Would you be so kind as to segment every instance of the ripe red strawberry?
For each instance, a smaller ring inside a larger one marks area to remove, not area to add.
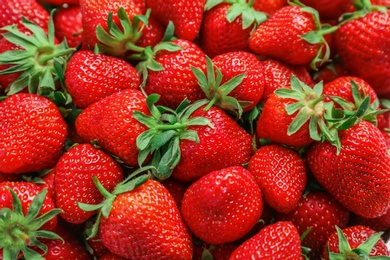
[[[284,88],[290,85],[291,80],[291,76],[294,74],[297,78],[309,86],[313,86],[314,83],[307,69],[303,66],[294,66],[288,65],[280,61],[272,59],[268,59],[261,61],[262,65],[261,77],[261,81],[264,86],[264,91],[262,96],[261,101],[265,102],[268,98],[276,89],[280,88]]]
[[[210,244],[222,244],[232,242],[242,237],[253,228],[256,223],[260,218],[262,211],[262,194],[255,180],[249,171],[241,166],[234,166],[211,172],[204,176],[192,184],[186,191],[183,197],[181,211],[184,221],[192,232],[203,241]],[[209,229],[212,225],[213,229]]]
[[[127,89],[115,93],[91,105],[87,109],[83,110],[76,120],[76,129],[78,134],[85,140],[89,142],[95,141],[102,147],[104,151],[117,157],[126,164],[132,166],[137,166],[138,162],[137,158],[139,152],[136,146],[136,139],[139,134],[146,130],[146,126],[140,123],[132,116],[132,112],[136,110],[144,113],[149,114],[146,103],[146,99],[140,90],[131,89]]]
[[[2,213],[0,232],[0,254],[2,259],[16,259],[20,258],[24,255],[28,258],[41,259],[40,254],[34,250],[39,249],[44,250],[44,245],[38,239],[46,238],[49,239],[57,239],[60,237],[51,231],[57,226],[57,215],[61,211],[54,208],[54,204],[51,198],[47,196],[46,190],[41,191],[40,187],[33,183],[27,182],[0,182],[0,209]]]
[[[0,120],[2,123],[2,134],[0,137],[0,162],[0,172],[17,174],[38,171],[53,167],[61,155],[67,136],[67,129],[66,124],[57,106],[51,101],[45,97],[34,94],[19,93],[12,95],[0,102]]]
[[[304,190],[307,181],[305,164],[302,158],[293,150],[277,144],[271,144],[259,148],[251,158],[248,165],[248,169],[254,176],[264,196],[264,200],[272,207],[279,212],[288,213],[294,210],[298,204]]]
[[[109,191],[113,190],[117,184],[123,181],[123,172],[119,164],[113,158],[89,144],[80,144],[72,147],[61,156],[56,165],[55,169],[56,204],[58,208],[62,209],[61,217],[70,223],[81,224],[91,217],[96,212],[86,212],[79,208],[77,204],[79,202],[90,204],[98,204],[103,200],[103,196],[99,192],[94,183],[91,177],[96,176],[104,187]],[[77,183],[77,185],[69,185],[69,183]]]
[[[66,38],[69,47],[76,47],[80,45],[82,40],[82,17],[80,7],[79,5],[71,5],[71,6],[59,8],[55,13],[53,18],[55,27],[55,34],[58,39],[62,41]],[[77,1],[79,0],[74,0]]]
[[[338,201],[346,208],[354,213],[367,218],[379,217],[387,212],[390,206],[390,181],[388,177],[390,173],[390,157],[388,153],[386,144],[382,134],[379,129],[369,122],[363,120],[348,129],[339,131],[339,135],[341,146],[339,153],[335,147],[326,141],[322,143],[315,143],[309,150],[307,154],[307,160],[309,168],[319,183]]]
[[[374,89],[376,93],[380,96],[390,92],[390,31],[387,29],[390,24],[390,10],[385,10],[381,11],[372,11],[364,15],[360,14],[354,19],[343,22],[335,33],[334,38],[336,50],[340,58],[351,75],[361,78],[368,82]],[[370,10],[370,7],[365,7],[365,10]]]
[[[358,215],[354,214],[351,215],[349,225],[361,225],[366,226],[378,232],[382,231],[384,232],[390,229],[390,210],[388,210],[385,214],[379,217],[373,218],[364,218]]]
[[[79,0],[36,0],[39,2],[44,5],[45,4],[49,4],[57,6],[66,5],[79,5]]]
[[[124,60],[103,54],[96,54],[92,51],[88,50],[82,50],[75,53],[69,60],[65,74],[65,81],[67,90],[72,97],[73,103],[78,107],[83,109],[96,102],[118,91],[131,88],[132,89],[138,89],[140,84],[140,77],[135,68]]]
[[[106,206],[102,208],[102,215],[100,219],[99,231],[99,235],[103,243],[112,253],[126,258],[137,259],[191,259],[193,251],[193,246],[191,237],[183,221],[173,198],[165,187],[159,182],[148,178],[148,175],[142,175],[133,180],[129,179],[118,185],[111,195],[108,191],[104,191],[106,200],[101,207],[107,203],[112,206]]]
[[[191,67],[199,68],[204,72],[206,69],[206,56],[196,44],[187,40],[182,39],[178,39],[171,42],[182,48],[181,50],[171,52],[167,50],[163,50],[156,53],[154,60],[162,66],[161,70],[148,70],[148,77],[144,89],[148,95],[155,93],[161,96],[158,102],[158,104],[174,109],[186,98],[192,102],[204,98],[205,95],[199,86],[196,78],[191,69]]]
[[[325,84],[330,82],[334,80],[339,77],[348,76],[349,76],[349,74],[345,67],[341,62],[336,60],[329,63],[322,67],[317,71],[313,73],[313,80],[317,83],[321,81]]]
[[[381,233],[376,233],[371,229],[367,227],[363,226],[350,226],[343,229],[336,227],[337,231],[330,235],[326,244],[324,248],[322,257],[327,260],[332,259],[336,259],[336,257],[344,257],[348,256],[351,259],[375,259],[370,257],[379,256],[383,256],[383,258],[377,258],[380,259],[390,259],[384,256],[390,256],[390,254],[385,243],[381,237]],[[341,258],[344,259],[349,259],[347,258]]]
[[[341,15],[348,12],[349,11],[352,4],[353,0],[336,0],[338,1],[330,0],[325,1],[313,0],[302,0],[301,3],[307,6],[309,6],[317,10],[321,19],[329,20],[333,20],[333,19],[337,20]]]
[[[347,227],[349,216],[349,212],[329,195],[327,192],[312,191],[305,195],[299,200],[299,204],[293,211],[288,214],[277,214],[276,219],[280,221],[291,221],[296,227],[301,236],[311,228],[309,232],[301,242],[302,245],[311,249],[310,255],[312,259],[320,259],[324,245],[327,239],[334,231],[335,224],[341,228]]]
[[[245,242],[236,249],[230,257],[229,260],[240,259],[280,259],[301,260],[301,247],[299,234],[295,226],[290,222],[280,221],[265,227],[257,234]]]
[[[47,28],[49,17],[49,13],[35,0],[12,0],[8,1],[0,1],[0,11],[1,15],[0,24],[0,28],[4,28],[2,27],[15,24],[17,25],[21,25],[21,20],[22,16],[32,21],[42,28]]]
[[[264,13],[257,12],[252,8],[251,4],[246,4],[241,1],[236,3],[218,2],[214,1],[219,4],[213,5],[213,1],[209,1],[206,4],[204,16],[199,35],[200,45],[201,49],[211,58],[213,58],[217,55],[223,54],[228,52],[243,51],[249,51],[248,40],[253,29],[260,23],[264,21],[267,17]]]
[[[334,31],[337,27],[332,28],[322,27],[319,20],[318,13],[313,9],[307,7],[303,8],[299,6],[285,6],[281,8],[263,23],[259,25],[249,39],[249,46],[252,51],[264,57],[277,59],[291,65],[305,65],[309,64],[313,67],[317,66],[318,61],[321,64],[329,59],[330,52],[329,47],[324,38],[323,35]]]
[[[287,5],[288,1],[286,0],[254,0],[253,3],[253,8],[257,10],[258,11],[264,12],[269,15],[271,15],[273,14],[281,8],[286,5]]]
[[[169,22],[173,22],[175,26],[175,35],[179,38],[184,39],[190,41],[194,41],[198,34],[202,23],[205,0],[196,0],[192,1],[180,0],[145,0],[147,8],[152,8],[151,16],[157,20],[164,25],[167,26]]]

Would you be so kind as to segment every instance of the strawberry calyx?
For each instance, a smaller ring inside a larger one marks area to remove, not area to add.
[[[231,5],[226,15],[226,18],[230,24],[231,23],[240,16],[242,17],[242,29],[246,29],[252,26],[255,28],[266,20],[268,19],[268,15],[263,12],[258,11],[253,8],[253,4],[254,0],[249,0],[248,2],[245,0],[208,0],[205,5],[205,11],[209,10],[214,7],[222,3],[227,3]]]
[[[356,248],[352,249],[349,244],[347,239],[341,229],[337,226],[335,226],[337,231],[338,238],[339,248],[340,253],[330,252],[329,246],[327,243],[326,250],[327,254],[330,260],[343,260],[348,259],[352,260],[357,259],[355,260],[366,259],[381,259],[385,260],[390,258],[389,256],[371,256],[369,255],[372,250],[381,237],[384,232],[379,232],[374,234]]]
[[[21,252],[26,260],[32,259],[35,260],[44,259],[39,253],[31,248],[34,247],[41,250],[45,253],[47,252],[47,246],[38,239],[63,239],[52,231],[39,229],[45,224],[62,211],[59,209],[53,209],[38,217],[37,216],[43,205],[47,192],[46,188],[35,196],[25,216],[23,213],[22,204],[15,191],[10,188],[8,188],[12,196],[12,203],[13,209],[7,208],[0,209],[0,247],[3,251],[2,259],[18,259]]]
[[[376,11],[384,13],[388,12],[387,11],[387,7],[385,6],[376,5],[372,5],[370,0],[353,0],[353,5],[356,10],[356,11],[345,13],[339,17],[339,24],[342,25],[352,20],[358,19],[363,17],[372,12]]]
[[[67,61],[76,49],[69,48],[66,41],[59,44],[55,44],[55,37],[53,17],[55,9],[51,13],[48,26],[48,34],[42,28],[22,16],[22,25],[27,29],[32,32],[32,35],[27,35],[19,30],[16,25],[10,25],[2,28],[5,32],[3,35],[6,40],[22,48],[20,49],[7,51],[0,54],[0,64],[7,65],[14,65],[6,69],[0,71],[0,75],[20,73],[20,76],[5,90],[8,96],[19,92],[28,87],[29,93],[36,93],[48,97],[58,105],[63,104],[69,104],[71,101],[71,97],[66,91],[64,85],[61,85],[62,90],[57,92],[56,83],[60,77],[59,75],[65,71]]]
[[[162,106],[156,106],[154,105],[158,100],[160,96],[156,94],[152,94],[147,97],[146,102],[151,115],[149,116],[139,111],[133,111],[133,117],[140,122],[149,128],[138,136],[136,140],[137,147],[139,151],[138,160],[138,164],[142,167],[147,157],[153,156],[148,165],[156,168],[152,172],[155,178],[162,180],[169,178],[174,168],[179,162],[181,157],[180,142],[183,139],[199,142],[199,137],[196,131],[187,128],[191,126],[198,125],[213,127],[207,118],[201,117],[196,117],[190,118],[191,114],[196,110],[207,103],[209,100],[200,100],[192,104],[186,99],[175,110]]]
[[[247,73],[243,73],[235,76],[223,84],[221,84],[223,77],[221,72],[219,68],[215,66],[210,58],[207,55],[206,58],[207,76],[200,68],[191,67],[193,73],[197,79],[199,85],[206,95],[206,96],[210,101],[204,110],[208,110],[211,106],[215,105],[223,109],[236,114],[240,118],[243,112],[243,107],[250,105],[250,102],[238,100],[230,95],[229,97],[230,92],[240,85]]]

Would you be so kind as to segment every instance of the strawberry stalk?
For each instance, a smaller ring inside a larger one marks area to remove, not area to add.
[[[4,208],[0,210],[0,247],[3,251],[2,259],[18,259],[20,252],[21,252],[26,260],[35,259],[33,260],[45,259],[31,247],[37,247],[45,253],[47,252],[47,246],[39,240],[41,239],[62,239],[58,235],[51,231],[43,230],[39,230],[43,225],[62,211],[59,209],[54,209],[38,217],[37,216],[43,206],[47,191],[47,189],[43,189],[39,194],[35,196],[30,206],[26,215],[23,214],[21,201],[13,190],[8,188],[12,195],[12,201],[13,211],[9,208]]]
[[[354,0],[353,3],[354,8],[355,7],[356,11],[348,13],[343,14],[339,19],[339,26],[343,25],[349,21],[356,19],[361,18],[370,13],[374,11],[378,11],[384,13],[388,12],[387,11],[387,7],[385,6],[376,5],[372,5],[370,0]]]

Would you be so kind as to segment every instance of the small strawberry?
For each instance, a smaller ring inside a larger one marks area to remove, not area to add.
[[[272,207],[279,212],[288,213],[294,210],[298,204],[304,190],[307,181],[305,164],[302,158],[293,150],[277,144],[271,144],[259,148],[251,158],[248,165],[248,169],[254,176],[264,196],[264,200]]]
[[[290,222],[279,221],[263,228],[260,232],[245,242],[236,249],[230,257],[229,260],[240,259],[278,259],[301,260],[301,247],[299,234],[295,226]]]
[[[136,139],[138,135],[146,130],[146,126],[140,123],[133,117],[132,112],[137,110],[149,115],[145,97],[140,90],[132,89],[127,89],[115,93],[91,105],[87,109],[83,110],[76,120],[76,129],[78,134],[85,140],[89,142],[95,141],[102,147],[104,151],[115,156],[128,165],[133,166],[138,166],[138,161],[137,157],[139,152],[136,146]]]
[[[96,102],[118,91],[131,88],[132,89],[138,89],[140,84],[140,77],[135,68],[124,60],[103,54],[95,54],[94,52],[87,50],[82,50],[75,53],[69,60],[65,74],[65,80],[67,91],[72,97],[73,103],[79,108],[83,109]]]
[[[295,5],[282,7],[263,23],[259,25],[249,39],[249,46],[252,51],[264,57],[272,58],[280,60],[288,64],[295,65],[305,65],[310,64],[315,69],[319,61],[320,65],[328,60],[330,55],[330,48],[323,35],[328,34],[336,30],[337,27],[330,27],[330,25],[321,25],[317,11],[312,8]]]
[[[346,208],[352,212],[367,218],[379,217],[387,212],[390,206],[390,181],[388,177],[390,173],[390,157],[387,151],[387,147],[383,136],[379,129],[369,122],[363,120],[347,129],[339,131],[339,136],[341,147],[339,151],[327,141],[322,143],[318,142],[312,145],[307,154],[307,160],[309,168],[318,182],[338,201]]]
[[[382,233],[375,233],[375,231],[365,226],[352,226],[342,229],[336,226],[336,232],[330,235],[324,248],[322,257],[327,260],[338,259],[390,259],[390,254],[382,238],[380,237]]]
[[[271,15],[275,13],[277,11],[284,6],[285,6],[289,3],[288,2],[287,0],[254,0],[253,3],[253,7],[255,10],[263,12],[269,15]]]
[[[255,180],[249,171],[241,166],[234,166],[211,172],[193,183],[186,191],[183,197],[181,211],[184,221],[192,232],[203,241],[210,244],[222,244],[235,241],[249,232],[259,219],[262,211],[262,197],[261,192]]]
[[[123,180],[123,172],[119,164],[113,158],[89,144],[80,144],[72,147],[61,156],[56,165],[55,170],[56,206],[64,211],[59,215],[69,223],[80,224],[84,222],[94,214],[94,212],[86,212],[82,210],[77,206],[77,202],[92,204],[96,204],[102,201],[103,197],[96,188],[91,177],[95,176],[99,179],[101,183],[108,191],[112,191],[116,185]],[[77,183],[77,185],[69,185],[69,183]]]
[[[155,18],[161,23],[166,27],[170,21],[175,25],[175,35],[179,38],[190,41],[194,41],[198,34],[202,23],[205,0],[196,0],[192,1],[180,0],[145,0],[146,6],[152,9],[151,15]]]
[[[313,8],[318,11],[319,15],[321,19],[330,20],[336,19],[336,20],[343,14],[348,12],[353,2],[353,0],[336,0],[338,1],[330,0],[325,1],[315,0],[301,0],[300,2],[305,5]]]
[[[45,97],[34,94],[19,93],[10,96],[4,100],[0,102],[0,121],[2,125],[2,134],[0,137],[0,172],[17,174],[38,171],[53,167],[62,153],[65,143],[67,135],[67,126],[57,106],[51,101]]]
[[[350,213],[327,193],[318,191],[312,191],[300,198],[298,206],[291,212],[287,214],[277,214],[276,219],[280,221],[291,221],[296,226],[298,231],[301,236],[308,231],[304,239],[301,241],[302,245],[311,249],[309,255],[314,259],[319,259],[327,239],[334,231],[335,224],[341,228],[347,227]]]
[[[41,191],[36,184],[28,182],[0,182],[0,203],[1,221],[0,230],[0,258],[5,259],[20,259],[23,255],[27,259],[43,259],[36,249],[47,251],[47,247],[39,240],[44,239],[60,239],[60,237],[51,231],[57,226],[57,215],[61,211],[54,208],[54,203],[46,194],[46,190]]]
[[[66,39],[69,47],[74,47],[74,48],[78,47],[81,43],[82,39],[82,17],[80,7],[79,5],[71,5],[71,6],[59,8],[54,14],[55,34],[59,41],[62,41]]]

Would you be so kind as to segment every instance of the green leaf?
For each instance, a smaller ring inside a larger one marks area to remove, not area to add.
[[[242,74],[237,75],[230,79],[230,80],[226,82],[221,86],[220,85],[220,90],[223,94],[227,95],[228,94],[239,85],[241,84],[246,75],[246,73],[242,73]]]
[[[304,108],[302,108],[289,126],[288,129],[288,135],[291,135],[297,132],[311,117],[313,115],[312,112]]]
[[[320,140],[321,142],[321,136],[318,132],[318,121],[320,120],[317,116],[313,115],[310,119],[309,124],[309,132],[311,139],[312,139],[319,142]]]
[[[346,253],[351,251],[351,248],[344,234],[341,229],[337,226],[336,225],[336,229],[338,237],[339,247],[340,253]]]
[[[204,5],[204,10],[207,11],[216,6],[219,5],[219,4],[224,2],[224,0],[207,0],[205,6]]]
[[[23,253],[24,258],[27,260],[43,260],[46,258],[44,258],[37,252],[32,249],[27,247],[23,247],[21,250]],[[15,259],[17,259],[16,257]]]
[[[292,115],[293,114],[299,110],[305,106],[303,105],[305,105],[303,101],[298,101],[298,102],[290,104],[286,106],[286,111],[288,115]]]
[[[136,145],[139,150],[143,150],[150,145],[150,142],[154,135],[155,135],[155,131],[154,129],[150,129],[148,130],[143,132],[139,135],[137,136],[136,141]]]
[[[304,99],[306,95],[304,93],[296,91],[296,90],[285,88],[278,88],[280,89],[276,89],[274,93],[278,96],[282,98],[291,98],[297,100],[302,100]]]
[[[43,190],[34,197],[31,203],[27,213],[26,216],[26,220],[29,222],[31,222],[36,218],[40,211],[44,203],[44,201],[46,197],[47,192],[47,188],[44,188]]]
[[[229,9],[226,15],[226,17],[229,23],[232,23],[237,17],[241,15],[246,7],[246,6],[239,4],[233,4]]]
[[[145,114],[139,111],[135,110],[133,111],[132,112],[132,116],[138,121],[146,126],[150,128],[154,128],[155,124],[155,121],[153,117],[145,115]]]
[[[383,232],[378,232],[371,236],[363,243],[358,246],[358,248],[364,252],[368,255],[372,250],[377,242],[381,239],[381,234],[382,236]]]
[[[167,130],[169,131],[164,131],[161,133],[153,136],[153,137],[151,140],[151,149],[154,150],[155,150],[161,147],[170,141],[173,137],[177,135],[177,132],[174,130]]]
[[[16,193],[15,192],[12,188],[8,187],[8,188],[11,193],[12,197],[12,201],[13,211],[21,215],[23,215],[22,205],[20,200]]]

